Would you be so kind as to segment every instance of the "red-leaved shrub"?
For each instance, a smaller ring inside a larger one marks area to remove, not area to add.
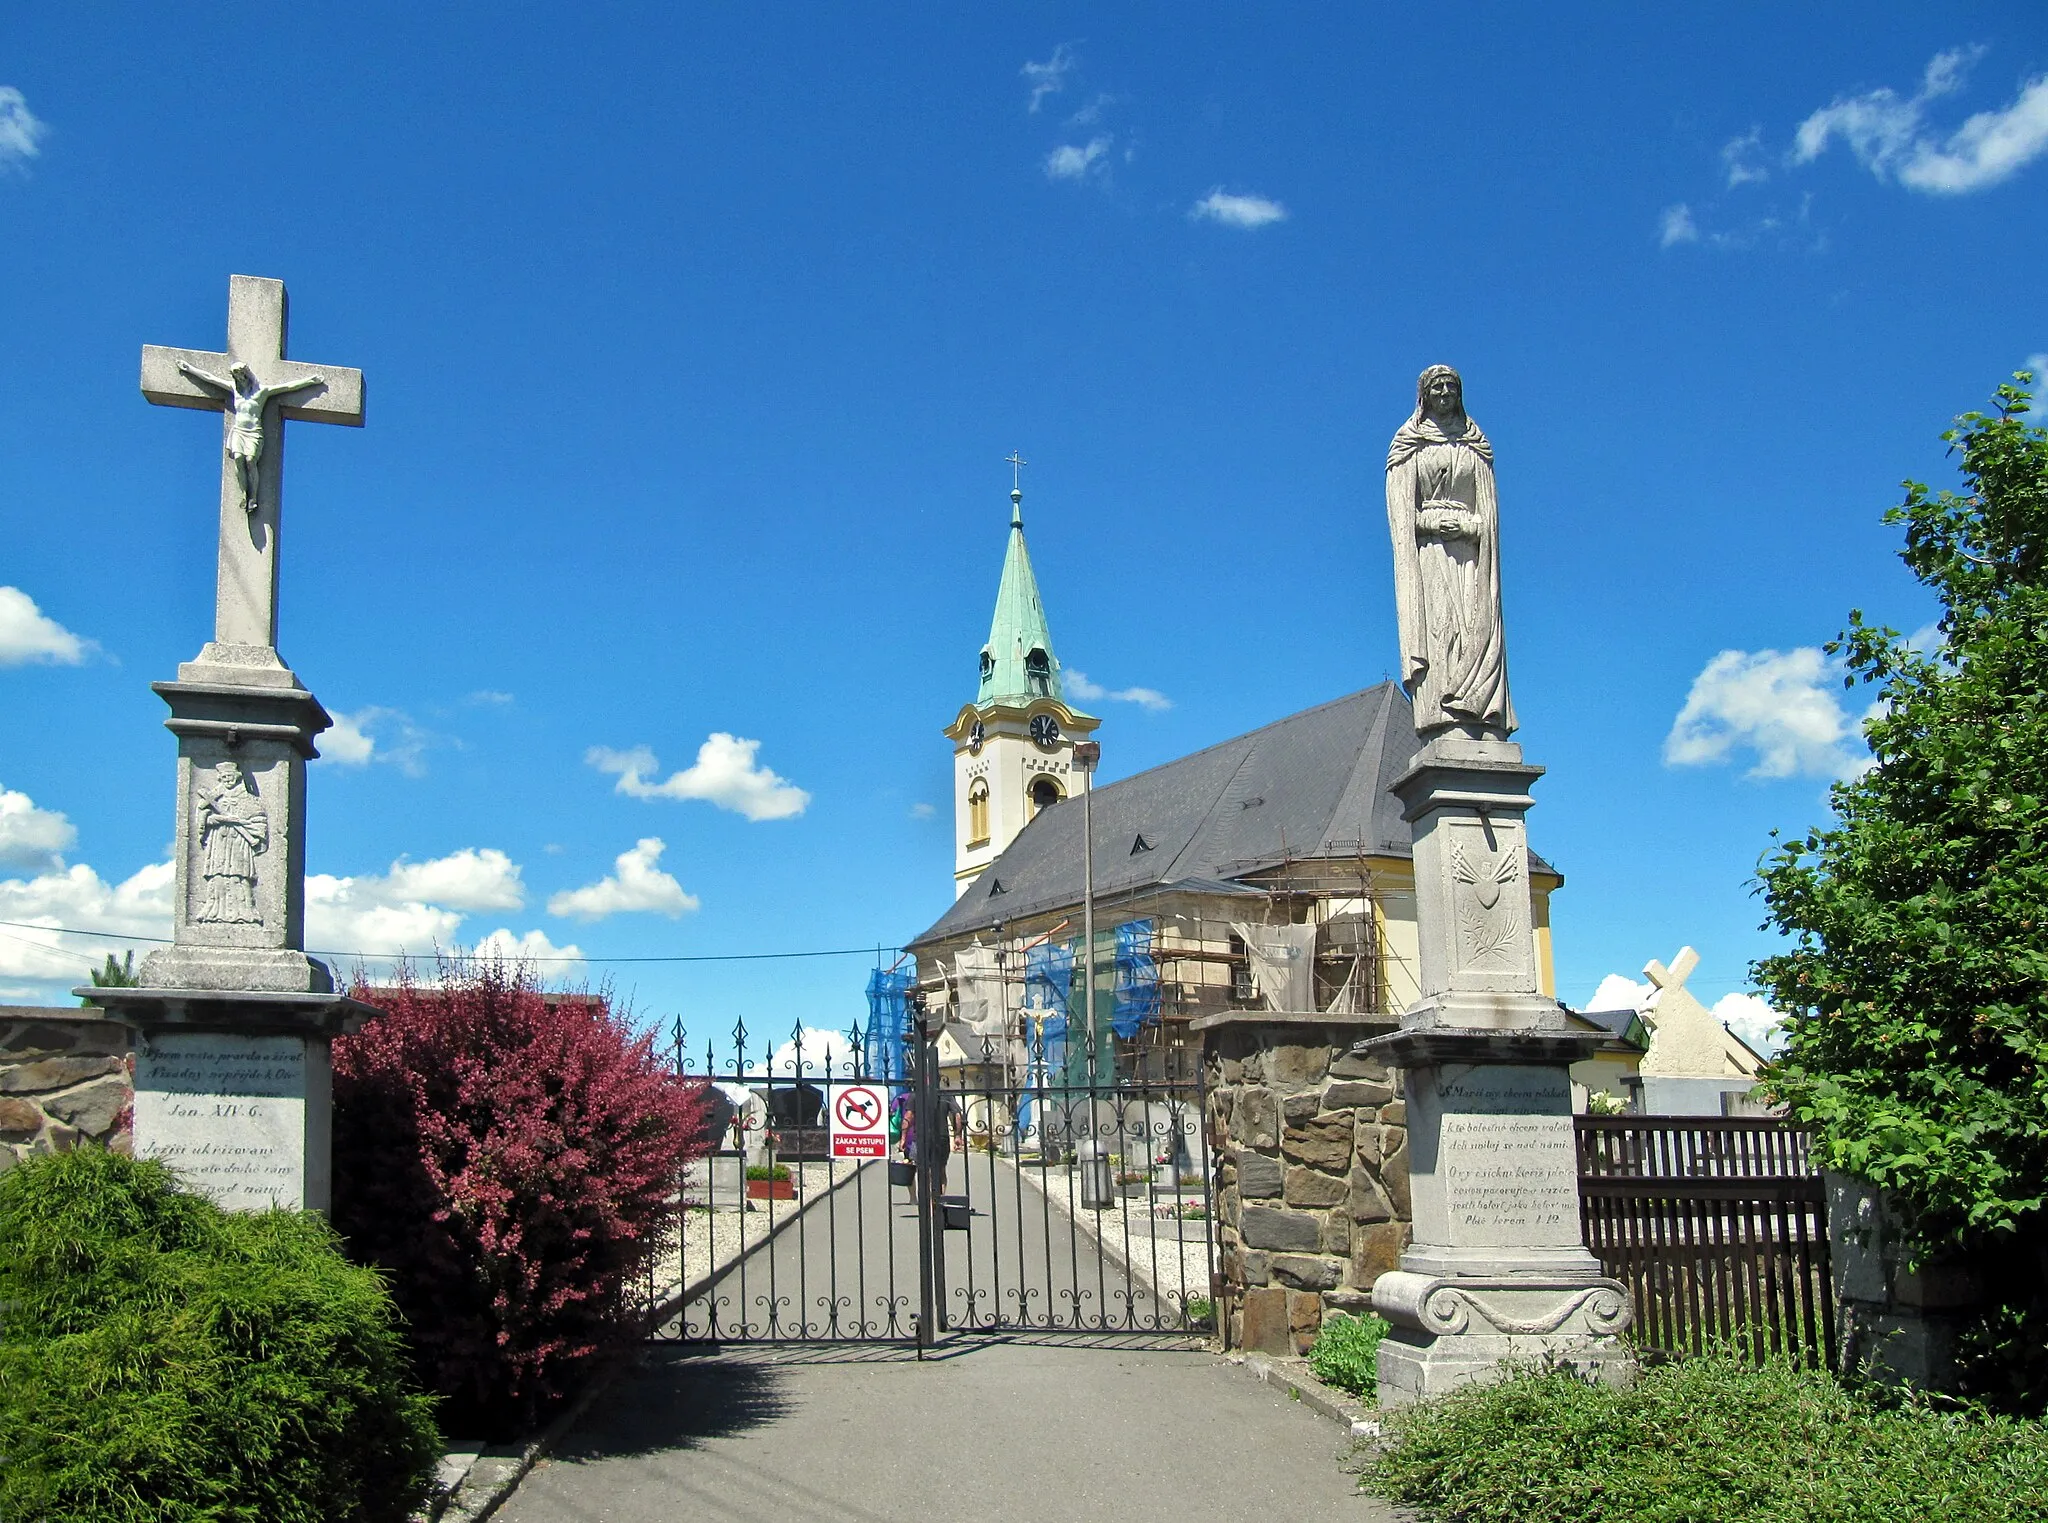
[[[435,985],[422,988],[405,972],[396,988],[353,990],[382,1011],[360,1033],[334,1042],[334,1221],[355,1256],[388,1270],[392,1294],[407,1318],[422,1382],[444,1396],[443,1429],[496,1437],[527,1427],[566,1394],[589,1361],[633,1337],[631,1291],[653,1258],[671,1245],[681,1169],[703,1146],[705,1087],[679,1078],[611,1005],[609,995],[545,997],[527,969],[488,959],[444,961]]]

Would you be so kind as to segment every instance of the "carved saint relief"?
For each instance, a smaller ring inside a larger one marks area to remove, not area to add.
[[[256,859],[270,845],[270,826],[266,809],[252,790],[240,763],[229,759],[214,767],[211,779],[198,787],[194,825],[199,845],[200,869],[199,904],[192,917],[196,922],[219,924],[261,924],[262,916],[255,897]]]
[[[1459,936],[1467,964],[1495,963],[1514,966],[1522,921],[1512,905],[1502,903],[1504,890],[1521,878],[1519,855],[1510,844],[1493,853],[1476,841],[1453,844],[1450,855]]]

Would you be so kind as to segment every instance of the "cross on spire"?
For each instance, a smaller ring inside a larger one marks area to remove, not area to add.
[[[1028,463],[1018,451],[1014,450],[1006,459],[1006,463],[1010,463],[1013,467],[1013,493],[1021,492],[1021,469]]]
[[[230,281],[226,353],[144,346],[140,387],[151,404],[224,412],[215,633],[215,645],[275,649],[277,634],[278,539],[282,486],[283,421],[363,425],[363,379],[360,370],[286,360],[287,298],[282,281],[233,274]]]

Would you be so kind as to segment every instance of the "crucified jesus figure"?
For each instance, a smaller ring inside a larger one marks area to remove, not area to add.
[[[232,362],[225,380],[181,361],[177,368],[190,380],[223,393],[231,418],[225,450],[235,467],[244,511],[253,515],[258,509],[259,464],[265,444],[264,421],[267,407],[272,398],[324,384],[324,377],[317,375],[275,386],[259,386],[246,363]]]

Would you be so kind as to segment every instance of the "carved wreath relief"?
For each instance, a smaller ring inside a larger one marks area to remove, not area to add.
[[[1516,944],[1520,934],[1520,919],[1509,905],[1503,905],[1503,890],[1521,877],[1519,855],[1510,844],[1492,853],[1476,843],[1469,854],[1465,843],[1452,844],[1450,855],[1458,933],[1467,966],[1492,961],[1512,966],[1516,959]]]
[[[256,860],[270,845],[270,827],[267,812],[252,788],[240,763],[229,759],[214,766],[210,779],[198,786],[194,820],[200,855],[199,905],[192,917],[195,922],[219,924],[261,924],[262,916],[255,897]]]

